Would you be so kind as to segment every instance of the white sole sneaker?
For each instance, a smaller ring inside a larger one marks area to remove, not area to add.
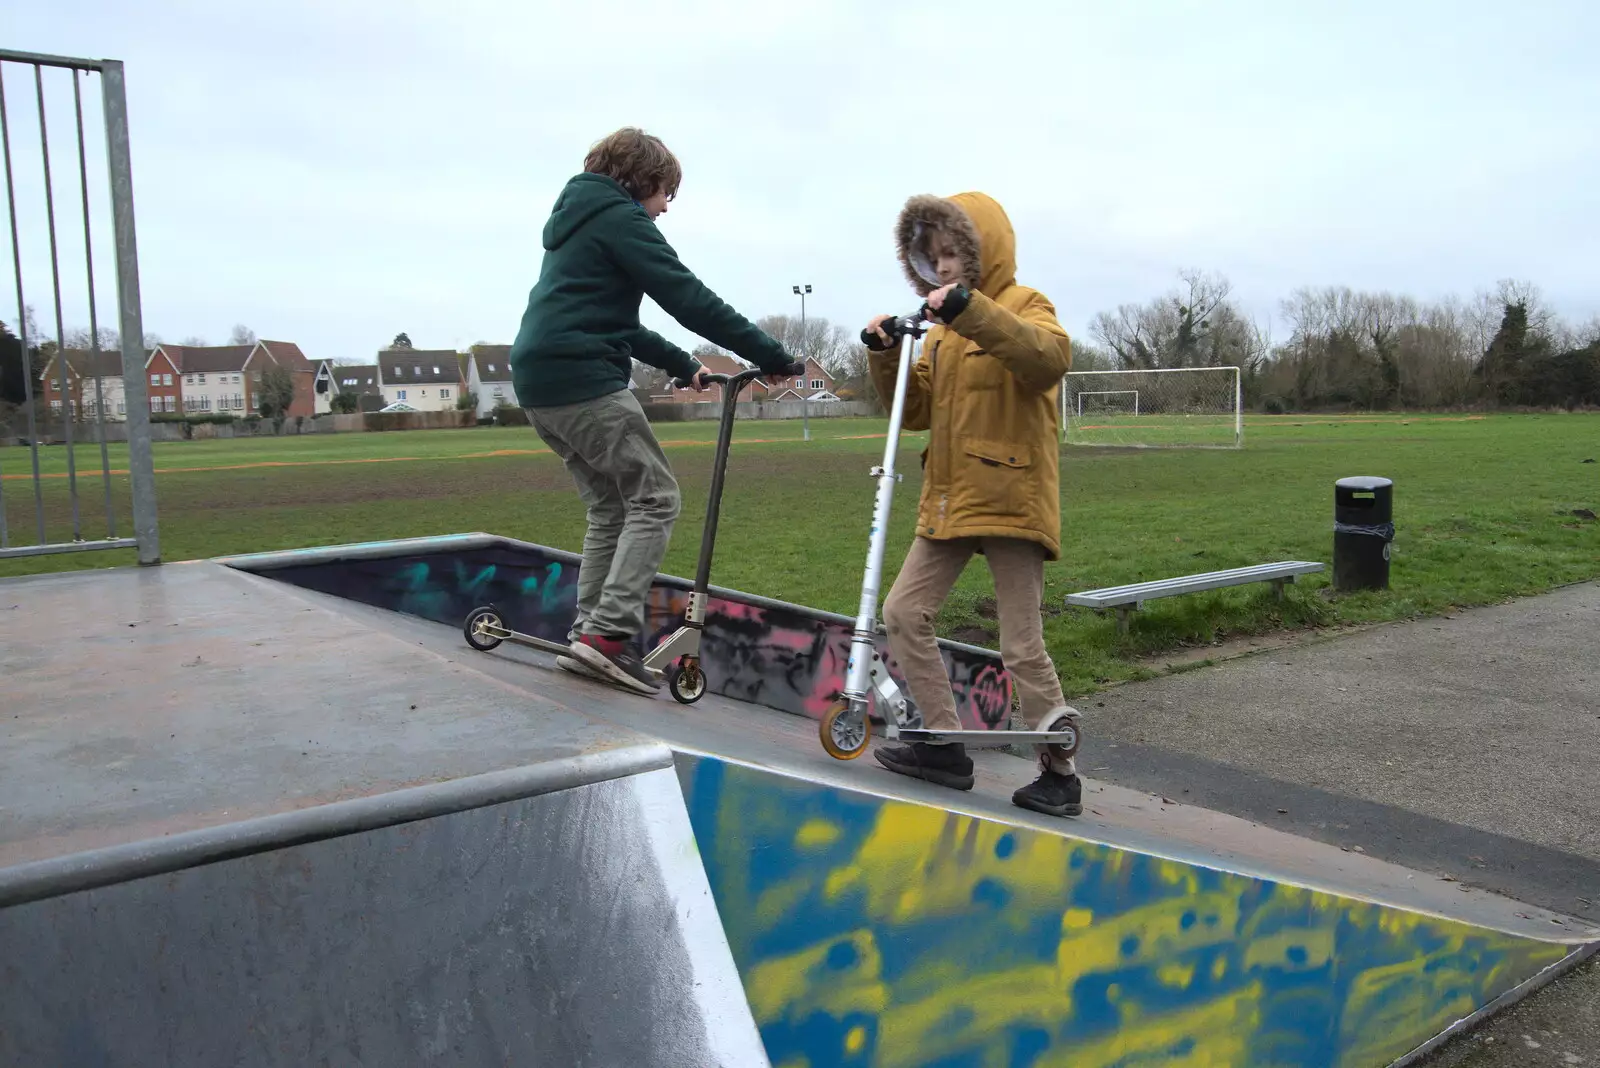
[[[659,687],[650,685],[629,675],[598,650],[582,643],[574,643],[571,648],[573,657],[596,675],[600,681],[604,682],[643,696],[653,696],[659,691]]]
[[[557,666],[569,672],[586,678],[600,680],[599,676],[584,663],[570,656],[562,655],[556,658]]]

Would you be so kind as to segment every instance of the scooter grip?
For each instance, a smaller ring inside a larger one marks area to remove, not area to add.
[[[806,369],[806,364],[802,361],[793,361],[780,373],[785,376],[799,376],[804,374]]]

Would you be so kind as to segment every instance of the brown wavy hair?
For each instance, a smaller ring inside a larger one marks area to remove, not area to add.
[[[682,179],[681,164],[660,139],[634,127],[624,127],[592,145],[584,163],[585,172],[607,175],[620,183],[634,199],[643,200],[658,192],[665,192],[669,200],[675,197]]]

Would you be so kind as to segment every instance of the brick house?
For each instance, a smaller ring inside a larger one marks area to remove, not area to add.
[[[148,378],[149,409],[151,413],[177,413],[182,411],[182,378],[180,357],[175,358],[170,351],[181,347],[162,344],[152,350],[146,362],[146,371]]]
[[[714,384],[701,393],[689,388],[679,389],[669,383],[660,390],[652,392],[651,399],[655,401],[679,403],[694,403],[699,402],[722,403],[725,387],[720,384]],[[707,371],[730,376],[741,373],[754,367],[735,356],[723,352],[696,356]],[[769,388],[764,380],[758,379],[748,383],[740,390],[739,402],[768,400]]]
[[[330,361],[310,361],[296,343],[260,340],[251,359],[261,356],[289,370],[295,379],[296,385],[294,399],[287,414],[291,417],[308,417],[331,412],[331,400],[333,392],[333,373]],[[265,363],[256,362],[256,371],[264,369]]]
[[[804,375],[786,380],[772,389],[770,399],[774,401],[790,401],[807,400],[821,402],[838,400],[835,390],[836,381],[833,375],[814,359],[808,358]]]
[[[834,392],[835,378],[814,359],[807,359],[805,375],[782,380],[771,387],[763,378],[749,383],[741,390],[739,402],[767,402],[808,400],[820,402],[839,400]],[[700,401],[721,402],[723,387],[715,384],[704,393],[697,393],[691,389],[679,389],[669,385],[650,393],[651,401],[685,403]],[[754,366],[728,354],[719,353],[698,357],[706,368],[712,372],[731,375],[743,372]]]
[[[379,385],[386,406],[401,404],[418,411],[453,411],[465,388],[461,369],[460,356],[455,350],[419,350],[403,348],[381,350],[378,354]]]
[[[98,399],[104,406],[104,416],[107,421],[126,420],[126,405],[121,352],[74,350],[69,349],[64,352],[67,376],[67,396],[70,400],[70,409],[76,420],[95,420],[95,405]],[[53,416],[60,415],[63,405],[59,356],[53,354],[43,366],[41,398]],[[100,377],[97,385],[96,376],[97,371]]]

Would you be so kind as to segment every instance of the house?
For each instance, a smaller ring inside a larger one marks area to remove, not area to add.
[[[276,364],[289,370],[296,380],[294,400],[287,414],[291,417],[303,416],[307,417],[331,412],[332,384],[333,375],[331,361],[310,361],[296,343],[264,340],[256,343],[257,355],[263,355]]]
[[[510,364],[510,345],[472,345],[465,359],[467,390],[477,396],[477,414],[481,417],[491,414],[495,408],[504,405],[516,406],[517,402],[512,383]]]
[[[659,397],[652,391],[651,400],[681,403],[708,402],[721,404],[724,394],[724,386],[715,383],[703,392],[696,392],[692,387],[680,389],[669,382]],[[700,354],[696,357],[708,372],[733,376],[754,367],[735,356],[721,352],[709,354]],[[738,398],[739,402],[760,401],[768,400],[769,388],[764,379],[757,379],[744,385]]]
[[[94,352],[68,349],[64,353],[67,375],[67,397],[74,420],[88,421],[96,419],[96,403],[103,405],[103,414],[106,421],[121,421],[126,419],[126,397],[121,353],[116,351]],[[42,369],[42,397],[53,416],[59,415],[63,406],[60,361],[57,355],[52,355]]]
[[[345,365],[332,368],[336,391],[354,393],[358,398],[358,411],[377,411],[385,406],[382,389],[379,382],[379,368],[377,364],[364,365]]]
[[[242,418],[256,410],[254,385],[259,386],[261,369],[269,361],[256,358],[256,345],[204,346],[163,345],[156,346],[177,372],[179,410],[191,415],[227,414]]]
[[[381,350],[378,354],[378,369],[379,383],[385,406],[400,402],[417,411],[440,411],[453,410],[465,387],[457,352],[453,350],[419,350],[403,348]]]
[[[818,402],[829,402],[839,400],[835,392],[836,382],[833,375],[813,358],[808,358],[804,375],[788,379],[773,387],[770,399],[774,401],[793,401],[804,400]]]
[[[151,351],[146,362],[148,403],[151,414],[182,412],[181,356],[175,357],[173,353],[182,347],[160,344]]]

